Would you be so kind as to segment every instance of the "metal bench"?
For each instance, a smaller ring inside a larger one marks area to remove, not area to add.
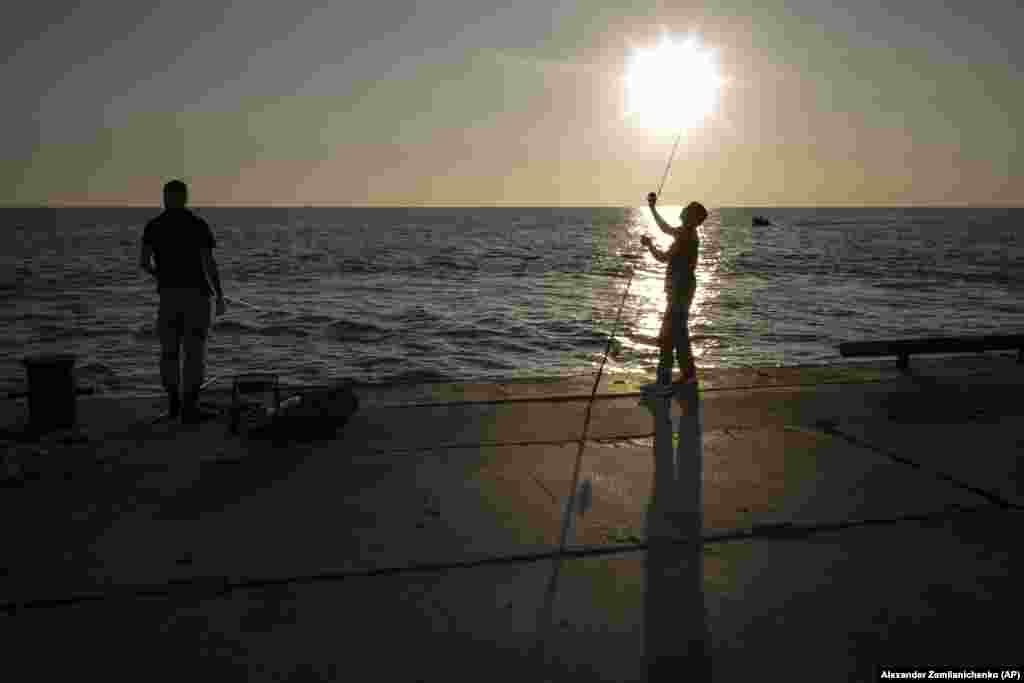
[[[897,356],[900,369],[908,369],[910,355],[933,354],[974,353],[997,350],[1018,350],[1017,363],[1024,363],[1024,334],[1019,335],[994,335],[974,337],[951,337],[855,342],[846,342],[839,345],[840,353],[842,357]]]

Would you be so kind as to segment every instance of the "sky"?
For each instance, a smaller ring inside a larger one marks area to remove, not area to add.
[[[661,197],[677,205],[697,199],[710,206],[1024,205],[1024,161],[1018,151],[1018,122],[1024,121],[1022,11],[1014,0],[723,0],[715,2],[508,0],[383,0],[365,3],[106,0],[76,5],[59,0],[24,4],[0,26],[5,151],[0,160],[0,205],[158,205],[164,181],[180,177],[190,184],[192,205],[419,205],[638,206],[661,179],[676,134],[625,115],[624,74],[633,50],[692,33],[714,50],[725,82],[711,114],[682,138]],[[666,76],[665,89],[685,88],[685,79]]]

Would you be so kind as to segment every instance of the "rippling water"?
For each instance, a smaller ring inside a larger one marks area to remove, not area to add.
[[[641,370],[656,364],[655,340],[663,308],[663,266],[642,251],[638,237],[647,231],[667,244],[644,209],[487,208],[483,209],[337,209],[197,208],[213,227],[225,294],[242,300],[215,322],[209,348],[208,375],[246,371],[276,371],[285,381],[314,382],[341,376],[376,382],[471,380],[568,375],[593,371],[600,363],[628,283],[629,289],[606,372]],[[1024,245],[1020,227],[1024,209],[714,209],[704,227],[690,329],[699,366],[723,367],[821,364],[836,360],[840,341],[910,336],[1024,332]],[[106,391],[158,390],[155,283],[136,266],[142,227],[159,209],[3,209],[0,263],[0,386],[22,384],[21,358],[34,352],[75,352],[80,377]],[[774,226],[750,227],[753,214],[767,214]],[[663,215],[676,224],[680,207],[662,207]]]

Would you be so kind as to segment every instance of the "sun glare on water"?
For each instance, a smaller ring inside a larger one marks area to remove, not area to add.
[[[642,126],[659,130],[684,131],[693,128],[714,110],[723,81],[719,74],[714,53],[700,45],[695,36],[677,43],[666,37],[653,49],[634,49],[625,74],[626,115]]]

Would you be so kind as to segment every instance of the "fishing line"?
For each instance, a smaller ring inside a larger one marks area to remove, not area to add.
[[[578,450],[575,463],[570,494],[563,517],[558,551],[553,559],[554,565],[553,573],[546,592],[545,603],[540,620],[539,633],[536,648],[538,655],[542,655],[546,639],[546,635],[551,626],[554,597],[556,593],[572,515],[574,512],[576,495],[584,450],[592,414],[592,408],[605,364],[615,338],[635,271],[633,268],[629,268],[630,275],[618,311],[616,320],[605,350],[586,410],[582,434],[578,442]]]
[[[241,305],[250,309],[267,313],[286,313],[297,316],[301,314],[289,309],[283,309],[267,308],[255,305],[239,299],[225,296],[224,299]]]

